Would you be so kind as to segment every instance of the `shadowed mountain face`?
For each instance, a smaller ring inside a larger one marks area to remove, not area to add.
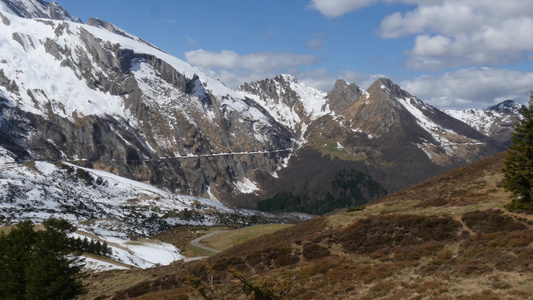
[[[91,18],[86,25],[56,4],[40,0],[1,0],[0,5],[0,145],[14,154],[17,161],[40,160],[50,161],[64,160],[153,184],[176,193],[215,198],[229,204],[252,207],[260,206],[267,210],[302,210],[318,213],[365,202],[428,178],[451,167],[464,164],[503,150],[510,137],[508,117],[518,115],[509,102],[488,110],[498,112],[490,131],[484,131],[469,123],[469,118],[459,120],[421,101],[387,79],[379,79],[367,90],[341,80],[337,81],[332,91],[326,94],[308,86],[288,74],[246,84],[233,91],[200,70],[105,21]]]

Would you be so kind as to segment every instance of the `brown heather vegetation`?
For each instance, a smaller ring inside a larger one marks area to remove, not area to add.
[[[100,289],[100,293],[93,293],[85,299],[203,299],[187,281],[188,276],[198,277],[224,299],[246,299],[238,280],[227,269],[234,268],[252,282],[292,282],[292,288],[285,299],[533,299],[533,215],[506,212],[503,207],[509,200],[509,195],[501,187],[504,153],[485,160],[446,173],[426,182],[361,207],[303,222],[292,227],[239,244],[205,260],[187,263],[178,262],[170,266],[147,270],[101,273],[87,279],[92,291]],[[105,282],[115,282],[115,289],[102,289]]]

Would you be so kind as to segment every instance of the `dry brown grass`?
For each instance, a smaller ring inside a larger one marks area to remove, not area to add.
[[[503,154],[487,160],[443,174],[431,180],[367,205],[364,209],[317,218],[234,246],[204,262],[181,264],[161,269],[156,279],[139,280],[135,285],[132,278],[118,295],[134,294],[144,299],[195,299],[194,291],[178,278],[186,273],[204,277],[209,272],[213,272],[215,288],[238,300],[239,287],[227,272],[228,267],[236,268],[252,280],[263,278],[295,278],[296,285],[286,299],[528,299],[533,295],[533,224],[532,217],[506,213],[502,208],[507,201],[507,193],[502,189],[499,171],[503,165]]]

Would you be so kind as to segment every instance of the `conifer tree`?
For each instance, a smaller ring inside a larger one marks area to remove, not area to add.
[[[529,97],[528,106],[521,109],[522,118],[515,125],[514,131],[510,146],[507,152],[504,169],[502,170],[504,175],[504,188],[513,193],[514,197],[513,201],[508,205],[509,209],[533,209],[532,197],[533,179],[533,90]]]
[[[22,222],[7,235],[2,234],[0,237],[0,299],[25,299],[25,287],[27,283],[27,278],[25,278],[25,270],[28,259],[33,250],[33,246],[37,239],[37,234],[33,229],[33,223],[29,221]]]
[[[34,300],[45,299],[72,299],[84,292],[84,288],[81,282],[81,264],[79,259],[72,255],[71,240],[67,235],[74,230],[68,221],[53,218],[43,222],[44,230],[34,231],[32,221],[22,222],[7,235],[0,235],[0,299],[30,299]]]

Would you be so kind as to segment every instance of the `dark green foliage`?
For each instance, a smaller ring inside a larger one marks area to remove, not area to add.
[[[112,250],[105,241],[103,242],[92,240],[89,241],[86,236],[83,240],[79,237],[75,238],[70,238],[68,242],[69,246],[71,250],[75,250],[81,252],[86,252],[95,254],[99,255],[108,256],[112,254]]]
[[[69,246],[71,239],[66,235],[74,230],[68,221],[51,218],[43,223],[45,229],[35,232],[31,221],[22,222],[8,234],[0,234],[0,299],[72,299],[79,295],[84,293],[84,288],[80,280],[82,264],[80,260],[73,255]]]
[[[301,202],[301,198],[298,196],[294,196],[289,193],[280,193],[269,199],[258,202],[258,210],[263,211],[297,211],[300,206]]]
[[[521,109],[522,119],[518,121],[515,125],[514,131],[510,146],[508,150],[503,170],[504,178],[504,188],[513,193],[515,198],[509,205],[509,209],[524,209],[533,210],[532,196],[533,178],[533,92],[531,92],[528,106]]]

